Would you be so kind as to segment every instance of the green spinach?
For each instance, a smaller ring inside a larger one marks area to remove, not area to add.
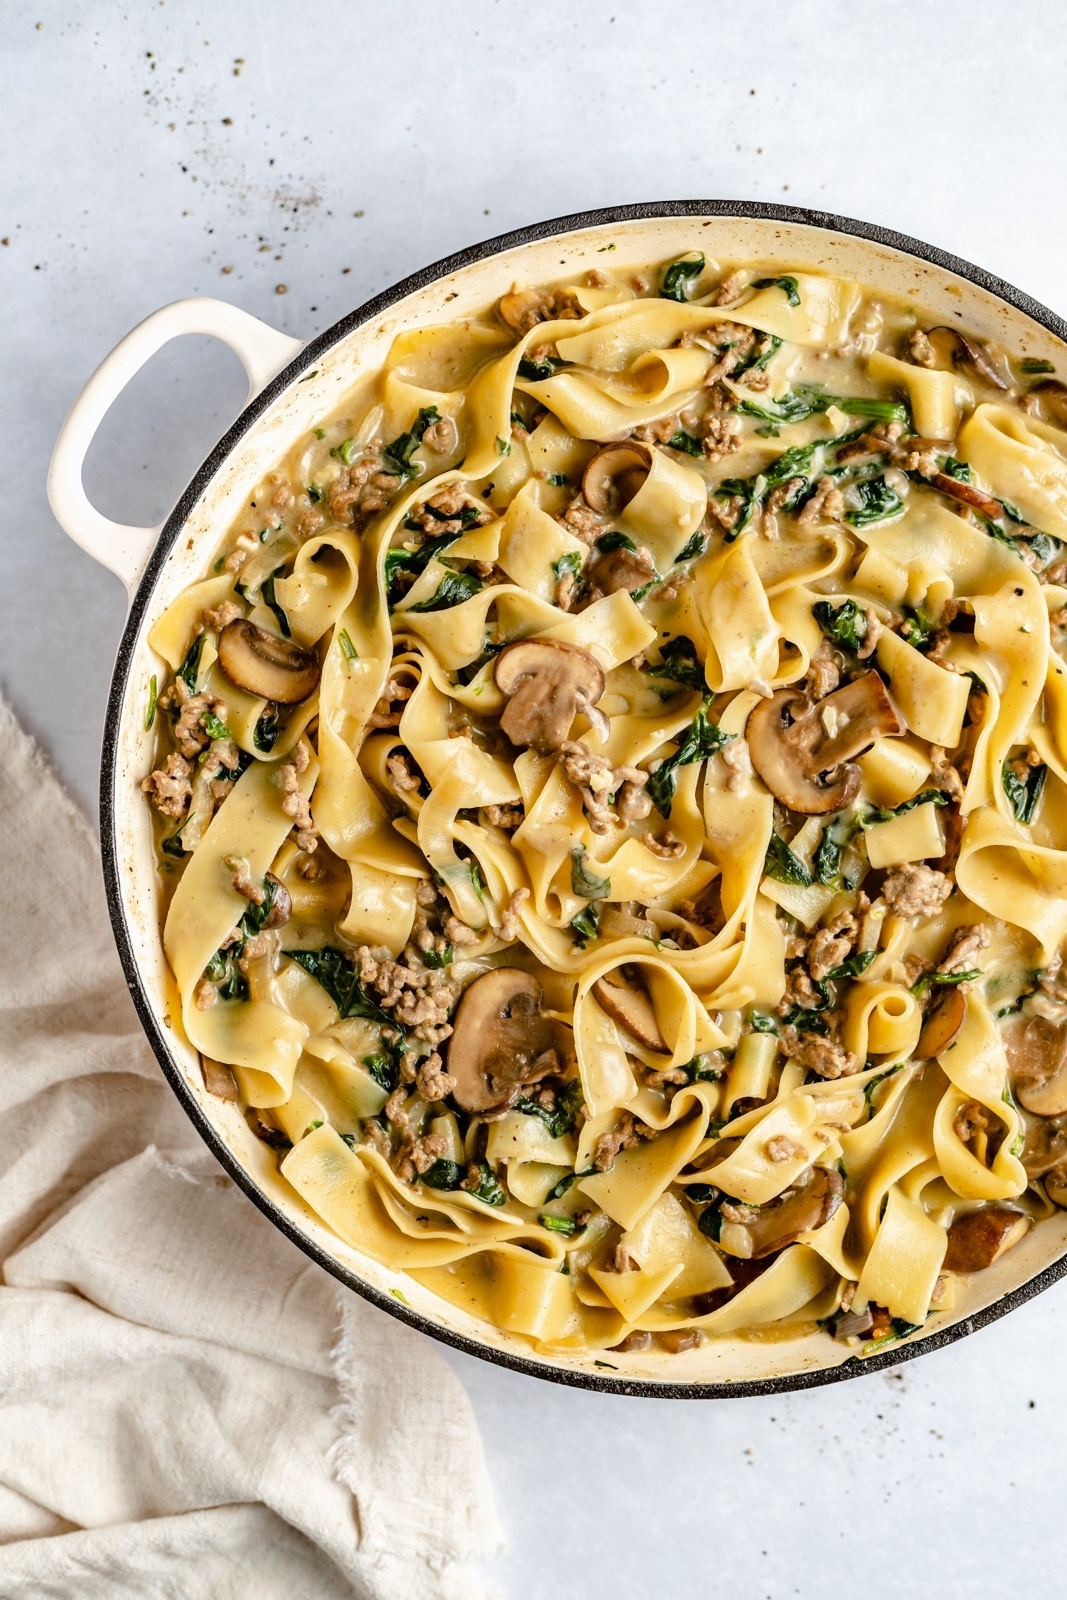
[[[410,607],[412,613],[428,613],[450,608],[463,603],[470,599],[482,589],[482,583],[475,573],[468,571],[446,572],[432,597]]]
[[[474,1198],[492,1207],[500,1207],[506,1203],[506,1195],[493,1170],[487,1161],[483,1159],[477,1162],[478,1176],[476,1183],[468,1179],[463,1180],[461,1187]]]
[[[1032,823],[1047,777],[1047,765],[1041,764],[1028,768],[1026,779],[1020,778],[1011,762],[1006,762],[1002,769],[1002,782],[1017,821],[1027,825]]]
[[[812,885],[812,875],[802,860],[791,851],[788,845],[776,832],[772,832],[766,853],[764,865],[764,871],[767,876],[781,883],[805,887]]]
[[[866,638],[867,624],[865,613],[852,598],[848,598],[836,608],[831,602],[824,600],[816,602],[812,609],[812,614],[826,638],[845,649],[855,653]]]
[[[260,595],[263,601],[270,609],[274,613],[283,637],[291,639],[291,629],[286,613],[276,598],[275,585],[277,577],[284,571],[284,567],[279,567],[261,584]]]
[[[859,819],[860,826],[865,829],[871,826],[887,822],[921,805],[932,804],[938,807],[946,807],[949,803],[948,796],[940,789],[930,788],[924,790],[894,808],[868,808]]]
[[[904,511],[904,502],[883,476],[867,480],[855,485],[861,503],[859,507],[846,512],[845,518],[852,526],[863,527],[895,517]]]
[[[427,429],[442,419],[435,405],[421,408],[410,430],[400,435],[384,448],[382,456],[383,471],[404,479],[415,476],[418,468],[412,463],[413,454],[420,445]]]
[[[396,1024],[367,994],[359,978],[357,969],[347,953],[336,947],[325,946],[318,950],[288,950],[283,953],[316,980],[337,1006],[340,1019],[363,1018],[391,1026]]]
[[[697,280],[705,267],[705,255],[701,252],[696,252],[691,256],[677,260],[669,265],[664,272],[659,292],[661,297],[678,302],[685,302],[690,299]]]
[[[674,754],[666,758],[649,777],[647,791],[654,804],[664,818],[669,819],[677,785],[678,770],[683,766],[700,762],[716,754],[735,735],[724,733],[718,725],[710,721],[708,715],[710,704],[707,700],[701,707]]]
[[[202,631],[194,639],[177,671],[176,677],[181,679],[189,690],[190,694],[195,694],[203,648],[207,635]]]
[[[801,302],[797,277],[790,275],[784,275],[777,277],[766,277],[754,281],[752,285],[754,289],[777,287],[786,295],[788,303],[791,307],[798,307]]]
[[[606,899],[610,896],[611,886],[609,878],[600,877],[590,872],[585,863],[585,845],[580,845],[571,852],[571,886],[574,894],[590,901]]]
[[[687,687],[703,692],[706,688],[704,668],[699,659],[693,641],[683,634],[672,639],[662,648],[660,662],[647,668],[650,676],[668,678]]]

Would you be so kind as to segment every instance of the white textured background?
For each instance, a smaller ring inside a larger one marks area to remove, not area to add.
[[[45,467],[64,412],[97,361],[128,328],[163,302],[194,293],[224,296],[299,337],[318,331],[399,277],[466,244],[531,221],[610,203],[695,196],[779,200],[842,212],[922,237],[980,263],[1067,312],[1067,36],[1060,0],[777,0],[641,4],[631,0],[419,0],[215,1],[7,1],[0,13],[0,434],[4,491],[0,528],[0,677],[20,714],[91,809],[105,697],[125,603],[118,583],[64,540],[44,500]],[[866,1600],[1066,1593],[1063,1482],[1067,1464],[1066,1284],[970,1340],[884,1376],[780,1399],[689,1404],[587,1397],[453,1356],[476,1406],[512,1544],[499,1570],[510,1599],[742,1600],[857,1592]],[[244,379],[230,353],[198,338],[161,353],[112,411],[90,455],[86,484],[102,511],[133,523],[159,519],[240,405]]]

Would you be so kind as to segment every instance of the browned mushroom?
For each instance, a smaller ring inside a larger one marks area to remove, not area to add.
[[[565,289],[552,291],[535,288],[514,290],[502,296],[498,304],[498,311],[503,321],[518,334],[524,334],[543,321],[561,319],[567,320],[580,319],[584,314],[582,306],[572,291]]]
[[[958,330],[945,326],[939,326],[927,331],[926,336],[935,353],[938,366],[943,370],[950,370],[954,367],[969,367],[979,378],[1001,391],[1009,391],[1013,386],[1004,358],[990,347],[979,344]]]
[[[601,555],[591,567],[589,576],[592,583],[602,594],[607,595],[623,590],[631,594],[649,584],[656,576],[655,563],[648,549],[642,546],[636,549],[618,548]]]
[[[653,463],[652,447],[631,441],[606,444],[587,462],[582,479],[582,492],[587,503],[594,511],[614,516],[622,512],[644,484]]]
[[[533,976],[515,967],[498,967],[478,978],[465,990],[453,1021],[453,1032],[448,1046],[447,1071],[456,1080],[452,1098],[466,1111],[478,1113],[504,1110],[517,1099],[520,1087],[561,1070],[560,1049],[564,1028],[541,1013],[542,987]]]
[[[1014,1019],[1005,1029],[1003,1036],[1011,1070],[1015,1096],[1024,1109],[1042,1117],[1056,1117],[1067,1113],[1067,1030],[1040,1016]]]
[[[1058,379],[1050,378],[1039,381],[1032,386],[1028,393],[1039,395],[1046,415],[1057,426],[1067,429],[1067,385]]]
[[[1004,1207],[985,1206],[959,1214],[948,1229],[948,1246],[943,1265],[947,1271],[967,1273],[983,1270],[991,1265],[1024,1237],[1032,1225],[1032,1219],[1024,1213]]]
[[[279,1125],[270,1111],[250,1106],[245,1110],[245,1118],[251,1130],[259,1140],[274,1148],[288,1148],[291,1144],[289,1137]]]
[[[588,651],[559,640],[531,639],[508,645],[497,658],[494,673],[495,683],[508,700],[500,717],[500,727],[512,744],[532,747],[543,755],[557,750],[567,741],[574,718],[580,711],[589,714],[605,691],[605,676],[601,665]]]
[[[205,1056],[201,1056],[202,1073],[205,1089],[212,1095],[225,1101],[236,1102],[239,1098],[238,1087],[231,1067]]]
[[[724,1221],[720,1241],[727,1253],[745,1259],[757,1259],[781,1250],[804,1233],[822,1226],[835,1214],[843,1199],[845,1181],[836,1169],[813,1167],[808,1169],[805,1181],[787,1190],[779,1197],[757,1208],[748,1208],[740,1202],[726,1202],[731,1212],[723,1211]],[[732,1214],[740,1213],[746,1220],[733,1220]]]
[[[1024,1145],[1019,1157],[1031,1181],[1041,1179],[1057,1168],[1066,1182],[1065,1171],[1067,1167],[1067,1126],[1064,1118],[1048,1119],[1030,1117],[1023,1119],[1026,1123]]]
[[[878,673],[871,670],[813,705],[798,695],[795,689],[783,689],[754,708],[747,722],[746,736],[753,767],[774,796],[792,810],[809,815],[824,814],[850,804],[860,788],[860,772],[851,761],[881,737],[903,734],[905,726]]]
[[[607,1015],[619,1024],[637,1041],[658,1052],[666,1052],[668,1047],[662,1035],[650,997],[639,977],[629,968],[617,968],[595,981],[590,992]]]
[[[320,667],[314,655],[246,619],[238,619],[227,624],[218,639],[218,660],[221,670],[232,683],[252,694],[283,705],[295,704],[306,699],[319,683]]]
[[[935,472],[926,476],[925,481],[945,495],[977,510],[983,515],[993,520],[1001,518],[1004,514],[1004,506],[987,492],[975,485],[964,482],[942,472]]]
[[[1067,1209],[1067,1166],[1059,1165],[1045,1172],[1044,1179],[1044,1190],[1051,1203],[1061,1208]]]
[[[916,1059],[925,1059],[938,1056],[950,1048],[957,1040],[966,1016],[966,998],[958,987],[946,989],[943,997],[926,1019],[919,1037],[915,1052]]]

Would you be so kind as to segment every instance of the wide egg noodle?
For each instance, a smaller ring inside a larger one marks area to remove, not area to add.
[[[234,929],[248,906],[234,888],[226,857],[236,855],[248,861],[250,874],[262,878],[274,861],[293,821],[282,809],[278,764],[253,764],[238,781],[230,797],[214,817],[184,873],[173,896],[164,927],[164,949],[180,988],[183,1028],[191,1043],[207,1057],[234,1065],[251,1102],[264,1107],[283,1103],[289,1096],[297,1062],[308,1030],[273,997],[217,1002],[203,1010],[196,1004],[196,991],[206,966]],[[303,793],[310,793],[319,766],[313,755],[299,781]]]

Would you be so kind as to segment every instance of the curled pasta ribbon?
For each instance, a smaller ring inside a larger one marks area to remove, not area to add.
[[[753,562],[750,541],[744,539],[726,547],[720,556],[700,564],[696,575],[698,603],[709,647],[706,666],[707,685],[715,693],[746,688],[773,671],[780,632]]]
[[[1067,853],[1035,845],[1019,825],[1007,822],[997,811],[987,808],[971,813],[966,823],[956,870],[957,883],[967,898],[994,917],[1002,917],[1033,935],[1042,948],[1042,963],[1049,963],[1067,935]]]
[[[421,1198],[415,1206],[387,1165],[376,1153],[363,1147],[352,1151],[336,1131],[326,1123],[300,1140],[282,1161],[282,1174],[344,1241],[385,1264],[401,1267],[442,1265],[483,1249],[533,1251],[557,1272],[563,1256],[562,1245],[516,1215],[489,1209],[462,1191],[435,1195],[431,1206]]]
[[[919,1068],[904,1066],[891,1080],[881,1105],[868,1122],[843,1135],[840,1143],[855,1198],[851,1207],[850,1226],[844,1250],[852,1265],[852,1275],[858,1278],[878,1230],[886,1198],[892,1186],[934,1155],[933,1121],[947,1085],[944,1075],[935,1063]]]
[[[244,915],[248,902],[235,891],[226,858],[233,855],[247,860],[251,877],[262,879],[274,861],[293,821],[283,810],[279,764],[255,763],[247,769],[213,819],[185,870],[172,899],[164,928],[164,949],[179,986],[184,1030],[191,1043],[207,1057],[234,1065],[250,1103],[270,1107],[288,1100],[299,1055],[309,1029],[288,1013],[276,994],[277,978],[271,981],[268,994],[199,1009],[195,996],[205,968]],[[313,755],[297,782],[306,798],[314,786],[319,766]]]
[[[326,635],[352,603],[358,585],[360,557],[359,541],[356,533],[335,529],[309,539],[297,551],[290,576],[276,581],[275,592],[279,603],[284,610],[294,639],[306,649]]]
[[[952,1191],[965,1199],[1007,1199],[1023,1194],[1029,1180],[1016,1152],[1022,1137],[1021,1119],[1008,1094],[1007,1060],[1002,1040],[984,1003],[974,992],[968,995],[963,1029],[955,1044],[938,1058],[950,1084],[938,1107],[933,1126],[933,1144],[942,1174]],[[989,1164],[979,1159],[961,1140],[954,1127],[961,1107],[976,1102],[1003,1125],[1003,1135]]]
[[[657,1137],[620,1151],[608,1169],[580,1179],[577,1187],[607,1216],[624,1229],[635,1227],[690,1161],[703,1142],[713,1096],[702,1084],[682,1088],[674,1098]],[[591,1153],[591,1141],[584,1128],[578,1150],[579,1171],[583,1160],[588,1166]]]
[[[922,1026],[922,1013],[917,1001],[910,991],[900,985],[883,980],[875,980],[854,986],[848,996],[843,1037],[844,1045],[864,1062],[871,1056],[890,1056],[897,1059],[907,1058],[915,1048]]]
[[[958,434],[959,456],[973,467],[983,481],[991,486],[994,493],[1013,502],[1027,519],[1061,539],[1067,537],[1067,436],[1060,430],[1003,405],[988,403],[979,405]]]

